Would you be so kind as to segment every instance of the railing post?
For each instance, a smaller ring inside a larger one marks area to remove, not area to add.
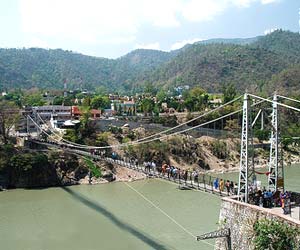
[[[179,184],[181,184],[181,176],[180,171],[178,172]]]

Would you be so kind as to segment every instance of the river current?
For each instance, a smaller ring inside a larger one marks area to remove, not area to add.
[[[112,183],[92,186],[86,185],[39,189],[17,189],[0,193],[0,249],[11,250],[133,250],[159,249],[163,250],[204,249],[214,249],[214,240],[196,242],[194,236],[216,230],[219,215],[220,197],[199,191],[185,190],[179,190],[176,184],[162,180],[149,179],[140,181],[125,183]],[[300,166],[294,166],[286,169],[285,174],[286,180],[285,185],[288,190],[300,191]],[[222,178],[237,179],[238,173],[222,174]],[[262,174],[259,178],[263,180],[267,178]]]

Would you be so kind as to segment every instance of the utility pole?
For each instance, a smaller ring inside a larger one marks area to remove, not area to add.
[[[268,188],[273,191],[275,191],[279,188],[283,189],[284,191],[284,178],[281,150],[280,136],[279,125],[279,118],[277,100],[278,100],[276,92],[273,97],[272,112],[271,128],[270,147],[269,169],[268,182]]]
[[[250,161],[249,153],[250,145],[252,150],[253,155],[253,145],[251,129],[250,108],[250,101],[249,96],[246,92],[244,95],[243,107],[242,126],[241,144],[240,163],[239,175],[238,194],[240,200],[248,203],[249,199],[249,186],[253,181],[255,178],[254,168],[253,161],[254,160]]]
[[[29,118],[27,114],[26,119],[26,124],[27,136],[29,136]]]

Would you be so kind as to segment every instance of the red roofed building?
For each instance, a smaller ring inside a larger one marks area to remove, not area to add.
[[[79,106],[72,106],[72,117],[76,119],[77,117],[77,119],[81,117],[80,116],[82,115],[82,113],[78,107]],[[93,109],[90,110],[91,116],[91,118],[95,119],[99,119],[101,115],[101,110]]]

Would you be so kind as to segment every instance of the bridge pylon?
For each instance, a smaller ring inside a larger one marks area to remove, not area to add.
[[[278,189],[283,189],[284,191],[284,174],[282,156],[282,151],[280,139],[279,118],[278,107],[277,102],[278,98],[276,92],[273,97],[272,114],[271,126],[270,149],[269,164],[268,187],[271,191],[274,191]]]
[[[255,179],[254,165],[253,158],[253,143],[252,132],[251,119],[250,100],[249,96],[246,92],[244,95],[243,107],[242,126],[241,144],[240,163],[239,175],[238,194],[240,200],[248,203],[249,193],[249,188],[250,184],[252,184]]]

